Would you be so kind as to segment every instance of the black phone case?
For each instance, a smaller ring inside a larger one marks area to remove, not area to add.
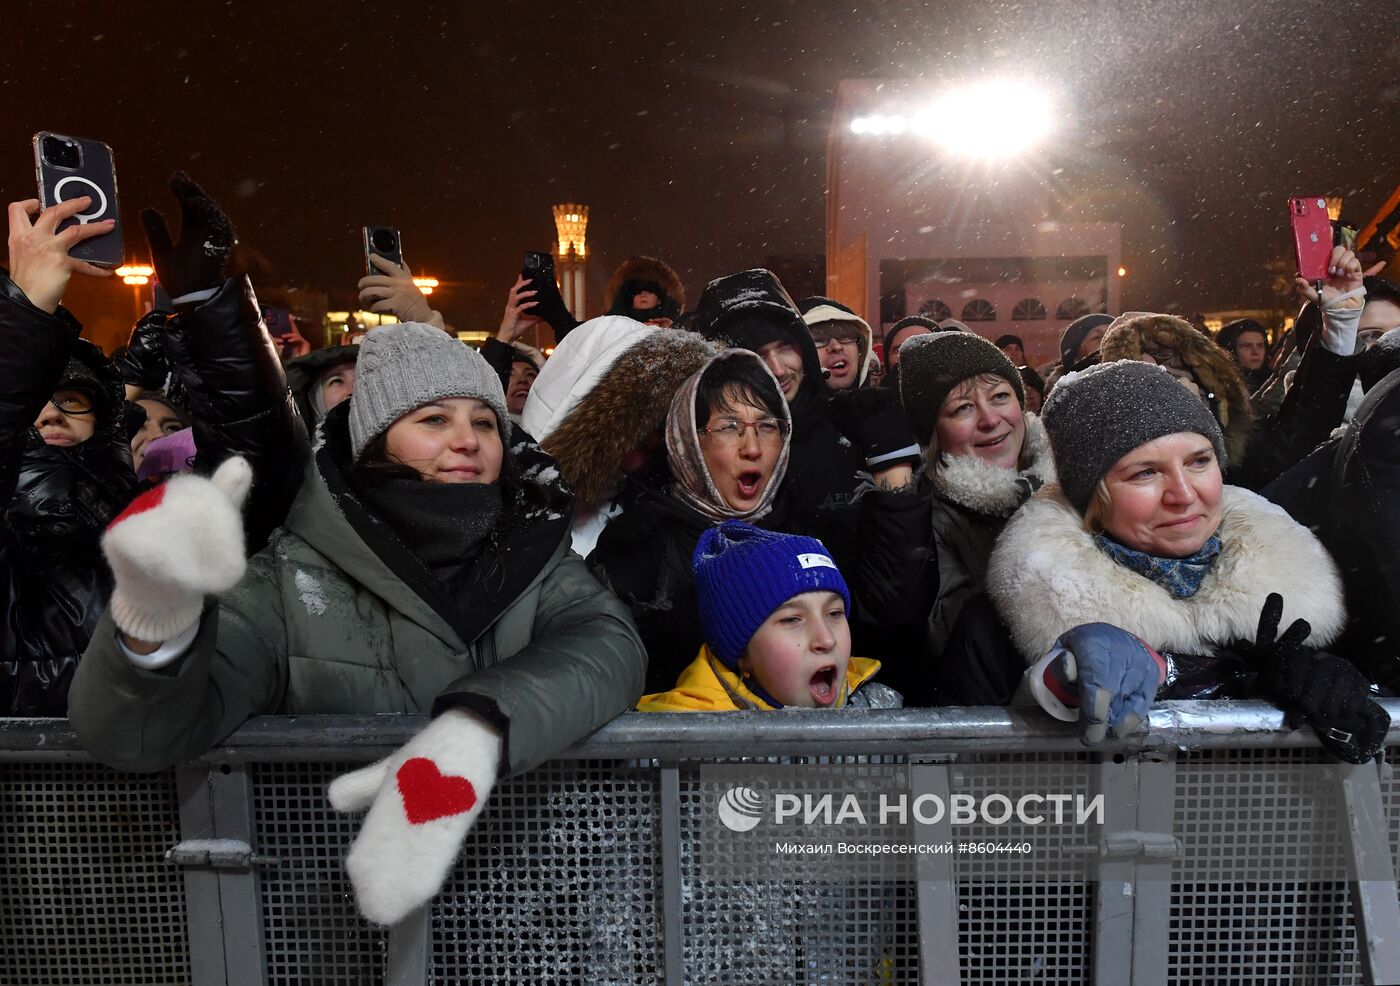
[[[105,268],[114,268],[123,264],[123,246],[117,184],[113,155],[109,146],[101,141],[77,138],[51,132],[42,132],[33,137],[39,199],[44,208],[84,195],[92,196],[94,203],[83,216],[67,219],[58,225],[59,232],[76,224],[115,218],[116,224],[111,233],[79,242],[68,252],[71,257]],[[45,161],[42,150],[43,139],[50,136],[73,141],[80,148],[81,162],[76,169],[63,168]]]
[[[363,231],[363,241],[365,256],[366,272],[370,275],[383,275],[383,272],[374,267],[368,259],[371,254],[377,255],[389,260],[401,267],[405,266],[403,257],[402,238],[397,228],[388,226],[364,226]],[[391,253],[387,253],[375,247],[372,242],[374,234],[381,230],[387,230],[392,232],[398,245],[398,251]]]

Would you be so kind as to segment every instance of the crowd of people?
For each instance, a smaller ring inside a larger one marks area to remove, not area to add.
[[[9,205],[9,272],[0,281],[0,578],[7,608],[0,648],[0,715],[65,716],[96,759],[122,769],[157,770],[203,754],[255,714],[425,712],[432,722],[394,757],[337,779],[329,794],[337,810],[370,810],[347,862],[367,917],[391,924],[433,894],[497,778],[530,770],[621,713],[1027,704],[1074,723],[1087,745],[1134,733],[1160,698],[1261,698],[1277,704],[1340,759],[1364,763],[1383,746],[1390,720],[1374,699],[1400,683],[1400,290],[1339,245],[1321,284],[1298,281],[1302,310],[1284,339],[1247,320],[1210,334],[1171,313],[1085,314],[1063,330],[1057,362],[1032,369],[1020,337],[983,338],[961,323],[909,315],[881,333],[837,299],[793,299],[769,270],[745,270],[712,279],[690,310],[677,274],[656,258],[632,257],[611,278],[608,315],[577,323],[550,285],[520,277],[510,288],[499,332],[478,350],[460,342],[401,267],[381,258],[359,285],[362,303],[397,318],[356,342],[282,359],[248,279],[224,274],[235,233],[226,214],[183,173],[170,182],[183,217],[176,237],[157,211],[142,213],[156,273],[173,306],[140,318],[122,352],[104,355],[60,303],[72,275],[105,275],[68,252],[107,224],[58,226],[88,202]],[[558,340],[549,357],[521,339],[543,320]]]

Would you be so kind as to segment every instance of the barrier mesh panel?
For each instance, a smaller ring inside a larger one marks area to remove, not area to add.
[[[737,880],[706,875],[712,863],[698,844],[702,814],[709,816],[728,785],[701,779],[699,762],[680,768],[680,820],[683,965],[687,984],[914,984],[919,982],[918,925],[916,883],[879,880],[822,883],[796,880]],[[907,767],[890,765],[897,758],[863,757],[822,757],[821,764],[869,764],[872,772],[898,772],[904,784]],[[767,758],[738,761],[708,760],[703,763],[794,763],[791,759]],[[726,871],[736,864],[731,857],[725,861]]]
[[[178,806],[173,774],[130,775],[87,764],[0,764],[0,942],[0,981],[9,986],[75,986],[125,984],[185,986],[190,978],[182,873],[179,868],[163,861],[164,852],[180,840]]]
[[[1089,980],[1092,940],[1094,883],[1054,876],[1052,861],[1093,834],[1069,827],[1058,833],[1014,820],[994,828],[969,828],[964,836],[1004,842],[1029,842],[1035,849],[1030,855],[957,855],[955,865],[959,898],[959,931],[963,984],[1023,982],[1079,985]],[[996,774],[975,770],[962,775],[954,764],[950,769],[950,793],[968,793],[979,799],[999,789],[1041,790],[1090,797],[1097,793],[1092,771],[1084,768],[1095,761],[1092,754],[976,755],[975,764],[997,764]]]
[[[611,761],[556,761],[497,786],[465,845],[464,855],[434,907],[431,935],[431,979],[432,983],[492,986],[503,983],[654,984],[663,977],[658,772],[649,762],[640,765]]]
[[[343,870],[343,859],[359,827],[360,816],[340,816],[330,808],[324,791],[336,775],[363,765],[291,764],[258,764],[253,769],[257,852],[277,857],[278,865],[260,869],[261,901],[268,970],[267,986],[376,986],[383,981],[387,938],[358,917],[350,884]]]
[[[1179,754],[1176,777],[1176,834],[1185,841],[1185,853],[1174,862],[1168,969],[1168,983],[1224,982],[1262,985],[1282,982],[1361,983],[1348,883],[1340,881],[1302,882],[1296,877],[1303,860],[1325,859],[1340,869],[1345,851],[1340,798],[1318,799],[1293,770],[1259,783],[1259,766],[1319,764],[1325,762],[1320,749],[1209,751]],[[1236,775],[1229,770],[1233,763],[1247,768]]]

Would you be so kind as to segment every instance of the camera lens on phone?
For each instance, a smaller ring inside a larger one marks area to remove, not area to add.
[[[76,142],[68,139],[48,135],[42,142],[42,153],[45,161],[55,167],[67,169],[77,169],[81,163],[80,150]]]
[[[397,237],[389,230],[380,229],[375,231],[371,237],[371,242],[375,249],[380,252],[386,254],[391,254],[396,252],[397,244]]]

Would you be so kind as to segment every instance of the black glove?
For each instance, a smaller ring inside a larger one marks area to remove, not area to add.
[[[863,453],[868,468],[874,471],[905,463],[917,467],[920,457],[918,443],[895,391],[878,388],[837,391],[828,403],[828,414],[836,428]]]
[[[223,281],[223,269],[236,240],[232,224],[216,203],[181,170],[171,176],[170,187],[181,206],[182,216],[179,242],[173,244],[164,217],[155,209],[144,209],[141,214],[158,280],[172,298],[220,286]]]
[[[122,354],[112,358],[124,384],[135,386],[145,390],[159,390],[164,386],[170,369],[165,349],[167,312],[151,311],[141,317],[133,328],[127,348]]]
[[[1252,664],[1264,674],[1272,697],[1287,712],[1290,726],[1306,723],[1311,725],[1325,748],[1343,761],[1358,764],[1371,760],[1383,745],[1390,726],[1390,717],[1383,708],[1371,700],[1370,682],[1345,658],[1307,646],[1304,642],[1312,630],[1306,620],[1296,620],[1280,638],[1275,639],[1282,612],[1282,596],[1271,592],[1263,607],[1255,642],[1247,651]]]

